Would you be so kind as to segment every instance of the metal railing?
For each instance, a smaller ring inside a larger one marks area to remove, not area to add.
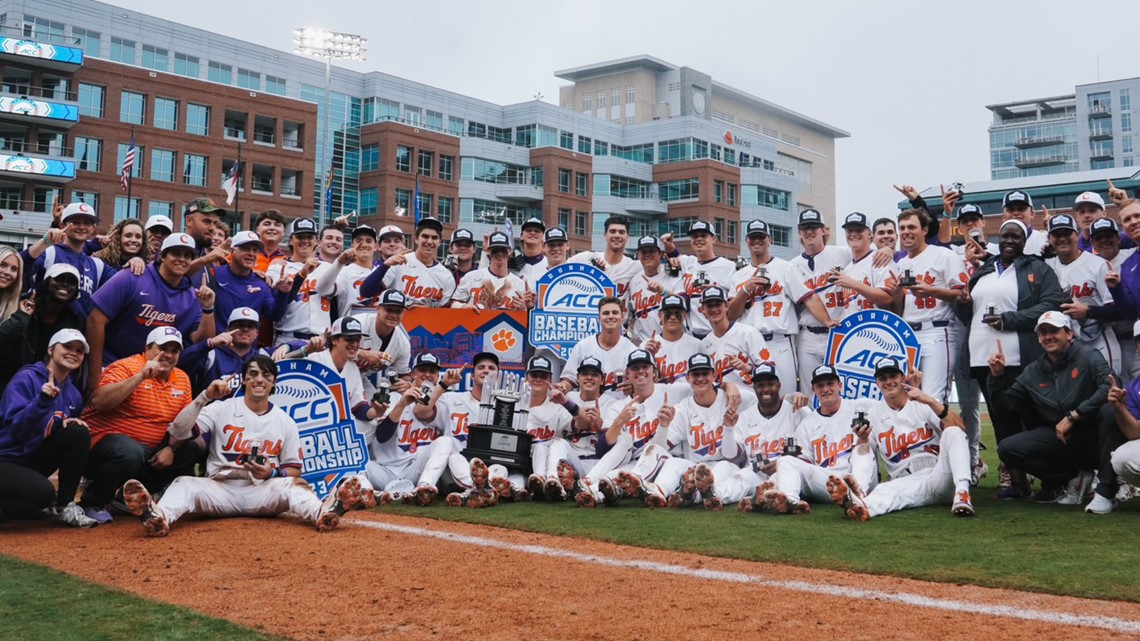
[[[31,143],[26,141],[6,140],[0,139],[0,151],[12,152],[19,154],[34,154],[46,156],[63,156],[69,158],[74,158],[74,149],[50,144]]]
[[[284,138],[281,143],[282,148],[297,149],[303,149],[302,143],[300,140]]]
[[[244,129],[239,129],[235,127],[225,126],[224,129],[224,137],[228,139],[233,139],[242,141],[246,140],[246,134]]]
[[[0,86],[0,90],[4,93],[15,95],[25,98],[42,98],[52,100],[60,100],[72,102],[78,102],[78,92],[65,91],[57,88],[49,88],[18,84],[12,84],[7,82]]]
[[[275,135],[272,133],[267,133],[255,131],[253,138],[255,142],[269,144],[275,144]]]

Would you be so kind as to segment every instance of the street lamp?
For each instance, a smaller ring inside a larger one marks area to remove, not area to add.
[[[361,36],[306,27],[294,30],[293,38],[296,54],[325,59],[325,101],[323,127],[325,139],[320,151],[321,189],[320,193],[319,220],[323,226],[330,217],[332,211],[328,211],[329,165],[326,161],[326,149],[331,145],[329,126],[329,114],[331,107],[330,95],[331,91],[331,62],[332,58],[351,60],[364,60],[367,47],[367,40]]]

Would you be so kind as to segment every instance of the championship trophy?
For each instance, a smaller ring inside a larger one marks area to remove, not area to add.
[[[489,465],[499,464],[512,471],[528,474],[531,469],[531,450],[532,436],[527,433],[530,411],[526,408],[532,391],[526,381],[516,373],[499,371],[494,380],[485,381],[475,424],[470,427],[467,444],[463,452],[468,459],[479,458]],[[521,402],[525,407],[519,408]]]

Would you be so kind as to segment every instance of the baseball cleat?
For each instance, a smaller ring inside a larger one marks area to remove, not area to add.
[[[350,476],[343,479],[337,486],[322,502],[316,522],[317,531],[326,531],[336,528],[339,524],[340,519],[346,511],[364,509],[368,502],[364,495],[371,492],[364,489],[361,485],[359,477]]]
[[[721,511],[723,508],[723,501],[715,496],[704,500],[704,505],[707,510],[714,511]]]
[[[756,488],[752,497],[751,498],[752,502],[757,509],[761,509],[765,507],[765,496],[767,492],[776,489],[775,483],[770,480],[762,483]]]
[[[537,474],[532,474],[528,477],[527,484],[527,489],[530,495],[535,499],[544,496],[544,488],[545,479]]]
[[[844,509],[845,513],[850,519],[861,522],[869,520],[870,516],[865,504],[854,488],[844,480],[832,475],[827,482],[827,490],[833,501]]]
[[[696,495],[698,490],[696,478],[696,465],[684,471],[682,475],[680,488],[678,493],[683,497],[691,501]]]
[[[508,479],[504,477],[495,477],[490,479],[490,487],[503,499],[510,499],[512,496],[512,488]]]
[[[789,500],[785,494],[774,489],[769,489],[763,493],[763,505],[765,509],[781,514],[785,514],[789,513]]]
[[[592,508],[596,506],[596,498],[593,492],[589,490],[585,490],[578,493],[575,497],[575,501],[579,507],[588,508]]]
[[[650,483],[646,483],[641,486],[644,494],[645,505],[650,508],[663,508],[667,506],[667,501],[665,495],[656,484]]]
[[[547,501],[554,502],[561,502],[566,500],[566,491],[563,487],[559,479],[553,478],[548,478],[543,486],[543,493]]]
[[[952,512],[955,516],[964,517],[975,516],[975,511],[971,501],[970,495],[968,491],[958,491],[955,495],[954,501],[952,505]]]
[[[713,486],[715,481],[711,468],[706,463],[700,463],[694,469],[695,482],[697,491],[704,495],[709,493]]]
[[[638,477],[631,473],[626,471],[619,471],[613,483],[620,489],[622,495],[630,497],[645,498],[647,493],[643,487],[642,482]]]
[[[685,505],[685,501],[680,493],[674,493],[669,496],[666,501],[666,506],[671,509],[679,509]]]
[[[423,507],[426,507],[432,504],[438,493],[438,489],[433,486],[424,484],[417,487],[414,492],[416,505]]]
[[[577,472],[573,466],[568,462],[562,459],[557,466],[557,479],[567,493],[573,492],[579,483]]]
[[[849,475],[844,475],[843,480],[859,498],[865,498],[865,493],[858,482],[853,475],[847,474]]]
[[[514,492],[512,499],[512,502],[520,503],[530,501],[532,497],[529,491],[525,489],[520,489]]]
[[[602,494],[604,505],[609,506],[616,505],[624,495],[620,487],[616,484],[610,478],[606,477],[601,479],[598,483],[598,491]]]
[[[382,507],[390,505],[393,501],[393,497],[392,494],[386,491],[377,492],[377,496],[376,501],[378,505]]]
[[[128,512],[140,518],[147,536],[152,537],[165,537],[169,532],[169,526],[166,519],[161,510],[153,500],[149,492],[141,482],[132,479],[126,482],[122,489],[122,497]]]
[[[479,509],[487,506],[489,501],[489,497],[495,493],[482,490],[476,490],[472,489],[465,493],[466,497],[465,506],[472,509]]]
[[[751,513],[754,509],[754,504],[752,499],[748,498],[743,498],[738,502],[737,507],[737,511],[742,514],[747,513]]]
[[[483,489],[487,486],[489,474],[488,466],[479,458],[472,458],[470,462],[470,469],[473,489]]]
[[[462,507],[466,502],[466,497],[462,494],[454,492],[448,494],[445,500],[445,505],[449,507]]]

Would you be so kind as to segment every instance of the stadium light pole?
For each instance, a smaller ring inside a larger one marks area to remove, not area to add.
[[[332,58],[363,61],[367,48],[367,40],[362,36],[306,27],[295,29],[293,34],[294,50],[296,54],[325,59],[325,100],[323,126],[325,139],[320,150],[321,189],[319,196],[319,223],[324,226],[330,218],[331,213],[327,195],[329,189],[330,167],[326,153],[332,142],[330,138],[329,123],[331,104],[331,62]]]

